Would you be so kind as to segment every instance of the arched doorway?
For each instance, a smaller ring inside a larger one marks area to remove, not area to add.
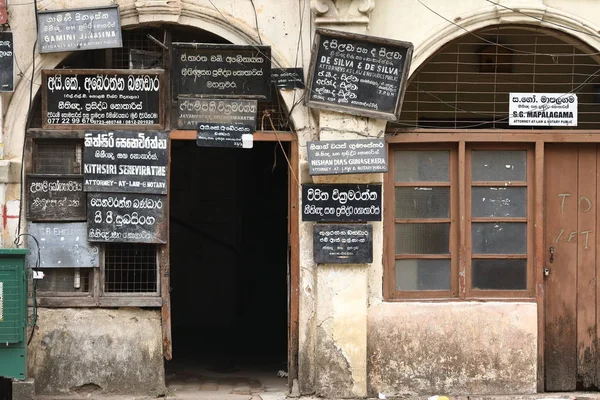
[[[593,390],[598,388],[598,266],[598,213],[600,120],[598,90],[600,70],[596,50],[564,32],[530,25],[497,25],[468,33],[446,44],[421,65],[411,76],[399,121],[387,127],[393,168],[386,178],[386,190],[392,191],[397,210],[389,210],[385,229],[393,249],[387,259],[385,291],[389,299],[444,299],[471,301],[538,302],[538,390],[543,391]],[[564,113],[548,114],[546,123],[514,121],[520,108],[511,108],[523,98],[548,98],[557,93],[557,98],[576,101],[576,108],[564,107]]]
[[[175,116],[165,128],[170,131],[169,228],[170,235],[166,246],[138,243],[109,243],[101,246],[101,266],[97,269],[57,269],[48,272],[47,277],[38,287],[38,295],[47,306],[71,306],[63,299],[69,295],[76,307],[142,307],[162,311],[166,364],[167,386],[186,381],[197,391],[199,383],[209,390],[232,390],[238,386],[249,387],[252,393],[268,389],[286,390],[288,365],[288,329],[290,258],[289,246],[291,189],[288,184],[289,160],[295,152],[291,145],[292,127],[278,93],[274,88],[270,101],[259,102],[256,142],[251,150],[199,148],[195,142],[195,132],[176,130]],[[156,68],[170,70],[170,42],[228,43],[223,39],[205,30],[166,24],[139,27],[123,31],[123,48],[73,53],[58,64],[56,68],[141,69]],[[32,160],[26,173],[81,174],[82,132],[40,132],[42,107],[38,97],[28,124],[27,149],[32,152]],[[171,118],[176,99],[165,100]],[[71,283],[80,280],[76,287]]]

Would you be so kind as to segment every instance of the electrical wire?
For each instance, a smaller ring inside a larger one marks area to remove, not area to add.
[[[37,300],[36,296],[37,284],[37,280],[32,276],[32,304],[33,312],[32,323],[28,326],[32,327],[29,338],[26,345],[30,345],[37,323],[38,314],[37,313]],[[40,245],[38,240],[35,236],[28,233],[21,233],[17,238],[17,239],[22,236],[28,236],[32,238],[36,244],[37,250],[37,256],[35,264],[33,271],[39,270],[41,262],[41,256]]]
[[[588,31],[584,31],[562,24],[551,21],[546,20],[542,18],[529,14],[523,12],[517,9],[509,7],[491,0],[485,0],[488,2],[497,6],[528,17],[541,22],[548,23],[546,24],[557,26],[564,29],[583,34],[587,35],[594,38],[600,38],[599,34]]]
[[[258,20],[258,16],[256,8],[254,2],[254,0],[250,0],[254,13],[256,29],[259,41],[259,42],[261,45],[263,44],[260,32]]]
[[[539,53],[526,51],[513,48],[487,39],[453,21],[445,17],[430,7],[421,0],[417,0],[421,5],[431,12],[447,22],[459,28],[464,31],[468,34],[473,36],[486,43],[506,49],[512,52],[517,53],[529,55],[541,55],[550,57],[554,59],[558,57],[589,56],[600,55],[600,52],[581,54],[555,53]]]

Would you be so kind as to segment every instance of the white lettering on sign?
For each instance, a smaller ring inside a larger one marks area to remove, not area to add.
[[[0,282],[0,321],[3,321],[3,282]]]
[[[577,126],[578,100],[577,95],[572,93],[509,93],[509,125],[514,126]]]

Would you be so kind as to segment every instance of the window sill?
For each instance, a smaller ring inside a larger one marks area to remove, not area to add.
[[[69,307],[70,308],[114,307],[152,307],[157,308],[162,307],[162,297],[102,297],[98,298],[86,297],[38,297],[37,300],[38,307],[57,308]]]

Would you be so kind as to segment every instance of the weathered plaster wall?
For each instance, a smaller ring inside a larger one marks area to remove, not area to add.
[[[485,302],[428,303],[415,302],[400,303],[383,303],[369,309],[368,322],[368,347],[369,395],[376,396],[381,392],[389,397],[422,394],[524,394],[536,392],[537,357],[537,307],[535,303]]]
[[[82,391],[96,390],[106,393],[160,395],[165,393],[160,311],[151,311],[136,309],[39,309],[37,325],[33,339],[28,348],[28,374],[35,379],[36,394],[76,394]]]

